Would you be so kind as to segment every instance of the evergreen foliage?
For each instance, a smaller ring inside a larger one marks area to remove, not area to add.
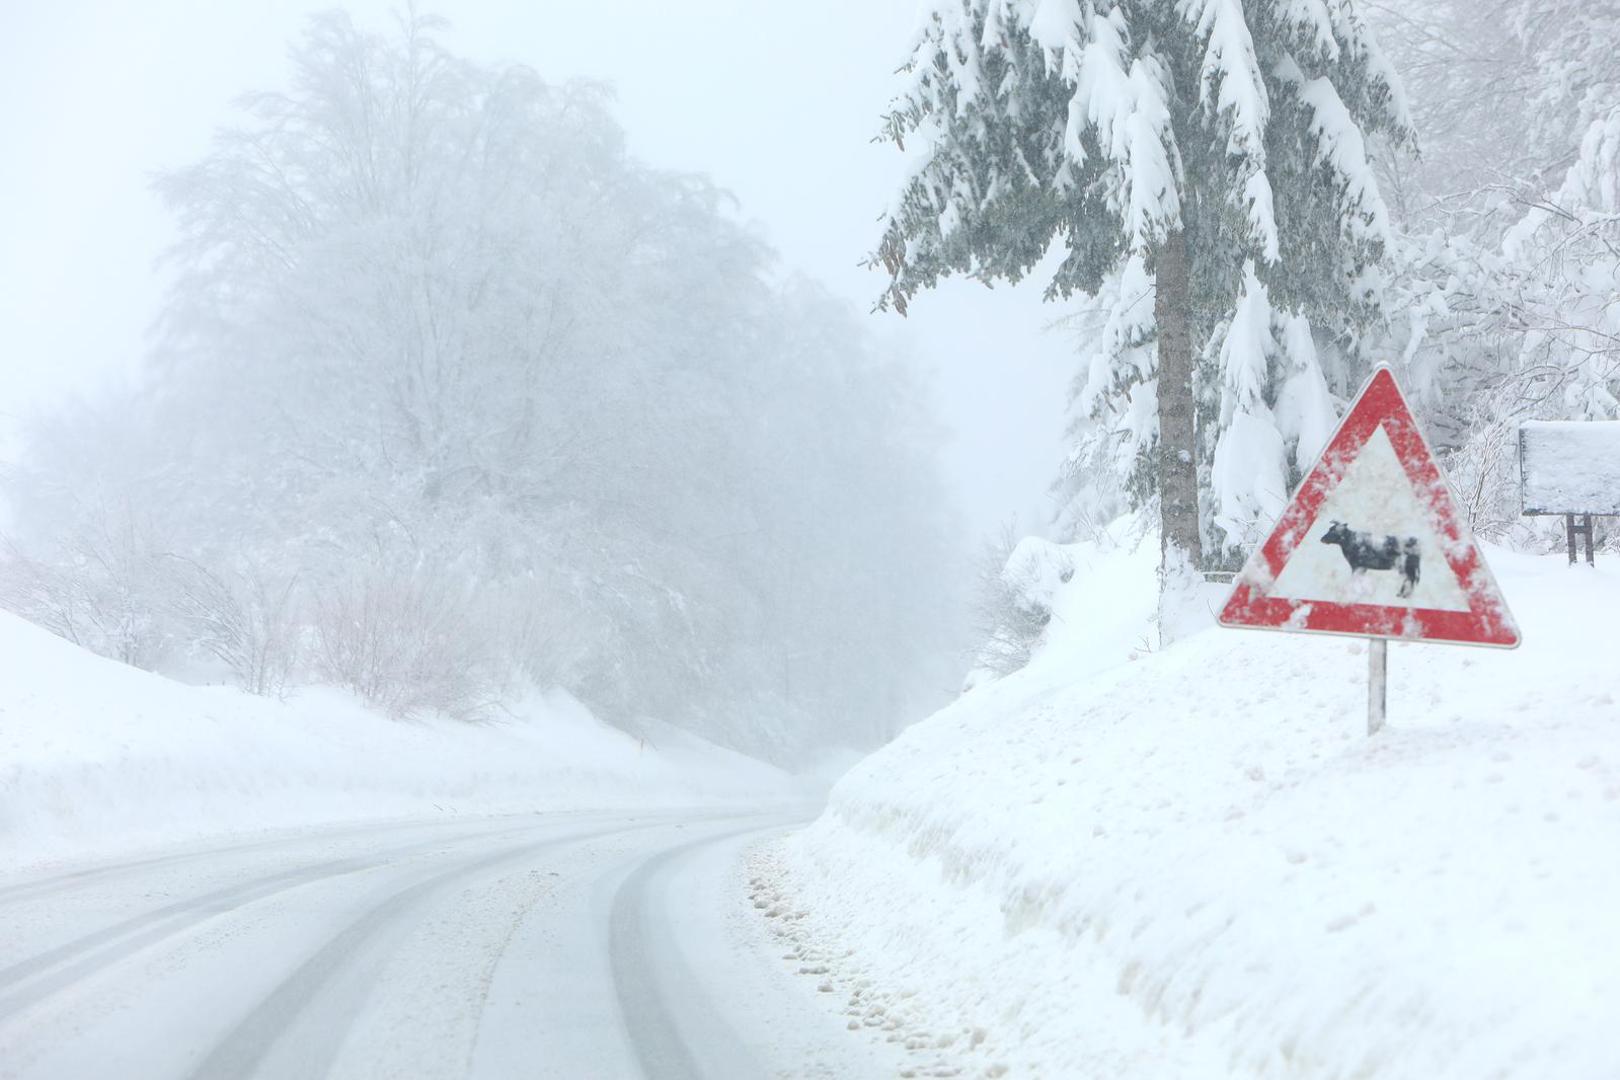
[[[1397,82],[1356,6],[1346,0],[938,0],[931,7],[884,131],[918,158],[888,218],[875,258],[892,276],[881,303],[903,311],[909,297],[949,274],[1015,282],[1034,272],[1052,247],[1063,254],[1046,286],[1052,299],[1081,294],[1094,299],[1074,394],[1073,450],[1060,486],[1066,525],[1151,499],[1188,457],[1206,493],[1193,543],[1231,550],[1251,539],[1320,432],[1331,395],[1355,382],[1362,334],[1382,314],[1391,224],[1368,160],[1367,137],[1375,132],[1400,144],[1411,136]],[[1168,318],[1186,331],[1189,375],[1162,380]],[[1180,407],[1196,412],[1196,436],[1155,456],[1165,419]],[[1185,250],[1185,284],[1165,276],[1166,256]]]

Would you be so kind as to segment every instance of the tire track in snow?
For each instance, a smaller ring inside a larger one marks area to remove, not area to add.
[[[349,826],[328,831],[316,829],[245,843],[229,843],[96,866],[38,879],[0,886],[0,907],[37,901],[42,897],[75,890],[111,879],[194,863],[204,863],[228,857],[283,850],[295,852],[316,840],[337,844],[358,839],[370,840],[389,834],[444,829],[446,834],[439,839],[450,841],[486,835],[485,826],[512,823],[516,820],[531,820],[528,815],[499,815],[483,818],[442,820],[436,819],[380,823],[376,825]]]
[[[327,941],[287,977],[216,1045],[189,1075],[194,1080],[255,1075],[278,1051],[283,1055],[282,1068],[273,1071],[296,1077],[325,1075],[339,1051],[360,1003],[369,989],[368,969],[380,965],[387,956],[364,956],[389,933],[409,924],[418,912],[429,905],[435,893],[455,884],[461,878],[509,863],[519,863],[545,852],[619,835],[664,827],[664,822],[642,821],[587,832],[551,837],[461,862],[391,894]],[[292,1043],[287,1037],[318,1001],[324,1022]]]
[[[218,857],[222,855],[272,847],[286,841],[266,841],[261,843],[151,857],[81,870],[37,880],[0,887],[0,905],[9,905],[28,902],[60,892],[68,892],[109,878]]]
[[[731,830],[661,851],[643,862],[624,879],[614,897],[609,920],[610,963],[618,1001],[631,1044],[645,1076],[659,1080],[698,1080],[763,1074],[753,1052],[721,1016],[700,981],[672,943],[676,932],[669,919],[659,919],[668,909],[658,901],[662,891],[679,866],[695,857],[702,849],[748,834],[780,830],[781,825]]]
[[[124,920],[31,957],[0,970],[0,1023],[143,949],[182,934],[215,917],[235,911],[248,904],[313,883],[380,868],[422,852],[471,841],[490,840],[533,831],[533,826],[416,842],[375,855],[342,858],[280,872],[178,901]]]

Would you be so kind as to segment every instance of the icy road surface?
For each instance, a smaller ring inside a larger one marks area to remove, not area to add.
[[[815,982],[796,973],[749,904],[743,855],[799,820],[790,814],[554,814],[304,832],[217,848],[192,847],[135,860],[0,877],[0,1076],[8,1078],[463,1077],[517,1078],[857,1077],[882,1074],[876,1048],[848,1032],[842,1018],[816,1000]]]

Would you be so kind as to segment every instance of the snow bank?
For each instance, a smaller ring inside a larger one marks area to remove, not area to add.
[[[14,616],[0,612],[0,858],[7,862],[120,850],[209,835],[319,823],[430,815],[519,812],[549,809],[781,801],[797,795],[783,772],[670,728],[639,740],[600,723],[582,705],[563,694],[536,696],[505,723],[391,722],[339,693],[315,690],[283,704],[230,689],[191,687],[95,656]]]
[[[1525,634],[1516,653],[1430,645],[1391,645],[1389,729],[1366,738],[1366,654],[1362,642],[1208,628],[1159,653],[1146,651],[1156,542],[1135,548],[1075,547],[1076,574],[1056,599],[1052,639],[1028,669],[967,694],[846,775],[824,817],[767,861],[794,916],[799,953],[847,996],[850,1018],[915,1048],[922,1076],[937,1062],[975,1076],[1597,1077],[1620,1071],[1613,1030],[1620,999],[1620,673],[1607,627],[1620,603],[1620,566],[1566,568],[1564,560],[1488,552]]]

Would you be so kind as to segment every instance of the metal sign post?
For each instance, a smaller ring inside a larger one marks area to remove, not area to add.
[[[1369,638],[1369,691],[1368,736],[1375,735],[1383,727],[1386,717],[1387,691],[1387,640],[1382,638]]]

